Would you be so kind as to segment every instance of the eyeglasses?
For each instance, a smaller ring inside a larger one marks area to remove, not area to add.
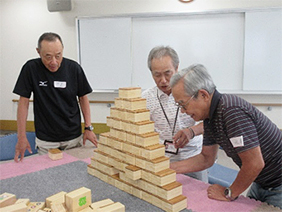
[[[192,95],[190,99],[185,102],[187,103],[182,104],[182,102],[176,102],[175,105],[180,108],[184,108],[182,109],[186,110],[186,107],[193,98],[194,98],[195,94],[193,95]]]

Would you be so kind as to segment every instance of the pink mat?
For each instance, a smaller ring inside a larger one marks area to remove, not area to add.
[[[239,197],[236,201],[232,202],[219,201],[207,198],[207,189],[209,184],[204,183],[195,179],[188,177],[184,175],[177,174],[177,181],[183,184],[183,193],[187,198],[187,203],[188,209],[192,209],[192,211],[203,212],[214,211],[221,212],[219,211],[230,212],[249,212],[261,205],[261,202],[242,196]]]
[[[48,154],[38,156],[28,157],[24,158],[22,162],[17,163],[13,161],[12,162],[0,164],[0,180],[1,180],[21,175],[38,171],[52,167],[57,166],[76,161],[81,160],[77,158],[67,154],[63,152],[63,157],[62,159],[53,161],[48,156]]]

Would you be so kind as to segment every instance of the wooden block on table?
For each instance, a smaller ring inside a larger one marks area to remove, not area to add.
[[[94,159],[91,159],[91,166],[97,169],[107,173],[109,175],[113,175],[119,173],[119,169],[118,171],[117,169],[102,162],[98,161]]]
[[[14,204],[17,201],[16,196],[16,195],[9,193],[6,192],[0,195],[0,208]]]
[[[119,113],[120,110],[119,109],[115,107],[111,107],[110,110],[110,116],[114,118],[120,118]]]
[[[117,138],[111,137],[109,137],[108,144],[110,146],[118,150],[122,150],[123,146],[123,142]]]
[[[142,190],[139,189],[135,187],[132,187],[132,195],[133,195],[141,199],[142,199]]]
[[[118,109],[124,109],[124,99],[122,98],[115,98],[115,107]]]
[[[125,173],[127,177],[133,180],[136,180],[141,179],[142,174],[141,172],[141,168],[131,165],[130,165],[126,167],[125,168]]]
[[[136,166],[137,166],[148,171],[150,171],[154,173],[164,170],[169,168],[169,158],[168,158],[164,156],[162,157],[161,157],[154,159],[150,161],[146,160],[143,158],[136,157]]]
[[[28,212],[38,212],[36,211],[41,210],[45,208],[45,202],[30,202],[28,205]]]
[[[66,194],[65,198],[66,207],[68,212],[77,212],[87,207],[89,207],[90,204],[91,206],[91,190],[87,188],[83,187],[80,188]]]
[[[46,208],[51,208],[51,205],[54,204],[65,203],[65,195],[68,193],[66,192],[62,191],[58,193],[46,198],[45,203],[46,201]]]
[[[159,144],[159,133],[155,132],[149,132],[151,133],[140,134],[136,134],[135,143],[135,144],[140,146],[145,147],[157,144]]]
[[[90,206],[86,208],[78,212],[95,212]]]
[[[150,121],[144,121],[142,122],[134,122],[136,123],[132,122],[131,125],[130,132],[136,134],[142,134],[154,132],[154,122]]]
[[[132,165],[135,165],[136,161],[135,163],[135,155],[128,153],[126,153],[125,156],[125,162]]]
[[[141,150],[141,157],[143,157],[150,160],[155,159],[161,157],[165,155],[165,146],[160,144],[154,144],[156,145],[152,145],[144,148],[142,152]]]
[[[122,104],[123,108],[127,110],[142,110],[146,109],[146,99],[142,98],[134,98],[130,99],[122,99],[123,103]]]
[[[48,155],[50,159],[54,160],[58,160],[63,158],[63,154],[61,150],[57,149],[52,149],[48,150]]]
[[[119,202],[116,202],[107,206],[102,207],[97,209],[97,212],[125,212],[125,206]]]
[[[95,211],[97,211],[98,208],[106,206],[115,203],[110,199],[103,199],[105,200],[98,201],[91,204],[90,207]]]
[[[27,205],[30,203],[30,199],[18,199],[15,203],[15,204],[24,203]]]
[[[120,130],[127,131],[125,132],[130,132],[131,128],[131,124],[132,122],[125,120],[120,120]],[[126,140],[126,139],[127,138],[123,139]]]
[[[98,150],[100,149],[95,149],[94,151],[93,158],[90,159],[95,159],[99,161],[103,161],[103,162],[108,164],[108,158],[107,154],[106,154],[102,152]]]
[[[124,88],[119,88],[119,95],[117,95],[121,98],[140,98],[141,96],[141,92],[142,92],[140,87],[128,87]]]
[[[126,132],[122,130],[114,128],[110,128],[110,136],[116,138],[121,139],[119,140],[124,140],[125,142],[126,138]]]
[[[18,204],[14,204],[3,207],[1,207],[1,212],[26,212],[28,207],[27,206],[25,203],[20,203]]]
[[[51,207],[51,211],[54,212],[67,212],[67,211],[64,204],[60,203],[54,203],[56,204],[52,204]]]
[[[186,208],[187,208],[187,200],[186,196],[180,195],[179,196],[172,199],[168,201],[164,201],[162,202],[162,206],[161,208],[166,211],[169,212],[178,212]]]
[[[147,180],[145,181],[151,182],[156,185],[161,186],[163,186],[173,182],[176,181],[176,172],[174,170],[170,169],[167,169],[160,171],[156,173],[149,172],[145,170],[142,170],[142,179]]]
[[[108,132],[104,133],[102,133],[99,135],[99,139],[98,143],[101,143],[107,145],[108,141],[108,137],[110,136],[110,133]]]
[[[142,109],[138,110],[126,110],[125,113],[125,119],[129,121],[134,122],[149,121],[150,119],[150,111],[147,109]]]
[[[136,136],[136,134],[130,132],[126,132],[126,142],[128,142],[134,144],[135,144]]]

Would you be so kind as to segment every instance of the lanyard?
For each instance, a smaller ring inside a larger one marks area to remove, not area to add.
[[[177,107],[175,119],[174,123],[173,128],[172,128],[166,113],[160,100],[158,93],[158,88],[157,90],[157,97],[159,101],[159,103],[161,107],[165,117],[169,125],[172,130],[172,135],[173,137],[176,125],[177,117],[178,117],[179,107]]]

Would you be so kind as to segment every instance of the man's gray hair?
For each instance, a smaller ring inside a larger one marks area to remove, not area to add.
[[[148,67],[152,72],[151,67],[151,63],[153,59],[159,59],[165,56],[170,56],[172,60],[173,66],[176,70],[178,68],[179,62],[179,58],[177,52],[172,48],[168,46],[156,46],[158,47],[154,47],[150,52],[148,58]]]
[[[198,91],[202,89],[206,90],[209,94],[212,94],[216,88],[216,87],[210,75],[204,66],[200,64],[194,64],[186,68],[181,70],[173,75],[170,81],[170,86],[173,88],[182,78],[184,81],[184,87],[186,94],[190,96],[197,95]]]

